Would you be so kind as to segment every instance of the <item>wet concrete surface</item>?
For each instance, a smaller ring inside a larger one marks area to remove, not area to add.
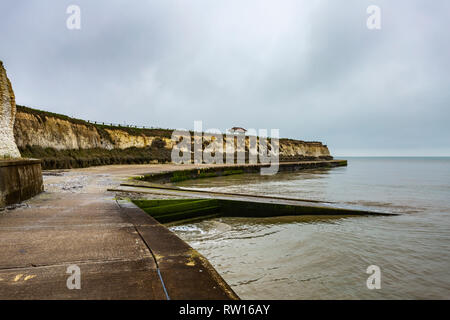
[[[45,192],[17,207],[0,211],[0,299],[214,299],[234,299],[238,298],[206,259],[162,225],[129,202],[116,200],[116,193],[106,191],[116,187],[131,177],[156,172],[201,167],[194,165],[116,165],[70,170],[44,172]],[[67,274],[67,267],[76,264],[81,270],[81,289],[69,289],[66,283],[71,274]]]

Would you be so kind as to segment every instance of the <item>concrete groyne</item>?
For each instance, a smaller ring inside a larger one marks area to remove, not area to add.
[[[370,211],[340,206],[336,203],[321,201],[238,193],[220,192],[176,187],[170,183],[191,179],[207,178],[233,174],[239,174],[256,172],[263,164],[251,165],[214,166],[200,168],[178,169],[174,167],[170,170],[149,174],[145,174],[123,183],[118,187],[109,189],[109,191],[135,194],[133,202],[143,210],[162,223],[175,223],[200,220],[218,217],[253,217],[258,218],[282,216],[327,216],[332,217],[375,215],[392,215],[391,213]],[[281,171],[295,171],[310,168],[327,168],[345,165],[348,163],[344,160],[329,160],[331,161],[298,162],[280,164]],[[144,199],[146,195],[151,195],[157,199],[150,200],[140,200],[139,195]],[[168,200],[162,200],[168,196],[173,198]]]
[[[204,166],[202,166],[186,169],[181,166],[177,169],[155,173],[145,174],[135,179],[144,181],[161,183],[176,182],[193,179],[214,177],[248,173],[255,173],[260,172],[261,168],[271,166],[267,164],[262,164],[243,164]],[[278,168],[280,172],[293,171],[315,168],[329,168],[341,166],[347,166],[347,160],[339,160],[334,160],[305,161],[295,162],[282,162],[278,163]]]

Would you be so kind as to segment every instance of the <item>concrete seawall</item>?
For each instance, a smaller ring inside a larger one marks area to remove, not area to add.
[[[43,191],[43,182],[41,168],[41,161],[33,159],[18,159],[14,160],[0,160],[0,208],[12,204],[26,200],[38,194]]]

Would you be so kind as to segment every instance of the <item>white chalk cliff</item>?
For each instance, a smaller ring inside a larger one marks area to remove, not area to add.
[[[14,136],[14,126],[16,111],[15,96],[10,82],[8,78],[2,62],[0,60],[0,158],[20,158],[20,153],[16,144]]]

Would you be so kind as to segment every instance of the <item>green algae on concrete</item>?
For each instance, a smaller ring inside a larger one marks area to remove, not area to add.
[[[143,210],[161,223],[167,223],[182,220],[214,215],[218,213],[220,209],[218,200],[212,199],[171,199],[167,200],[138,200],[133,202]]]
[[[322,206],[290,205],[286,204],[236,200],[210,199],[196,199],[140,200],[135,200],[132,202],[161,223],[190,222],[193,220],[205,219],[215,217],[252,217],[259,218],[289,216],[352,216],[373,215],[373,212]],[[381,215],[381,213],[375,213]]]
[[[174,171],[168,179],[173,183],[193,179],[209,178],[214,177],[233,175],[245,173],[243,169],[238,169],[234,170],[230,169],[223,170],[222,168],[204,168],[202,169],[196,169],[188,170]],[[141,180],[152,180],[156,177],[150,176],[144,176]],[[166,178],[163,175],[162,178]]]

